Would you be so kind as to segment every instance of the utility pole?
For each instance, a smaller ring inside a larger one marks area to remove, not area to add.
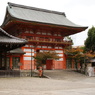
[[[31,78],[33,74],[32,73],[33,73],[32,70],[32,48],[30,44],[31,53]]]

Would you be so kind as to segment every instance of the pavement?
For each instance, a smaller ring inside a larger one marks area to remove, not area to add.
[[[48,78],[31,77],[18,77],[4,78],[0,78],[0,95],[95,95],[95,77],[92,77],[86,76],[83,74],[81,74],[77,72],[70,70],[45,70],[44,73]]]

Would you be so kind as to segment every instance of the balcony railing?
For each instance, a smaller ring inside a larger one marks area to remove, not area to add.
[[[50,43],[63,44],[72,44],[72,41],[62,41],[58,40],[57,42],[57,40],[53,40],[43,39],[26,39],[30,42],[35,42],[46,43]]]

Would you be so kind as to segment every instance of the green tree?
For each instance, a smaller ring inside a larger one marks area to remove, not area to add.
[[[88,30],[88,37],[85,42],[85,49],[86,51],[90,51],[94,52],[95,50],[95,27],[94,26]]]

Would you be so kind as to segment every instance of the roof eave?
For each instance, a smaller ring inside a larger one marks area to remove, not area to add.
[[[82,28],[80,29],[84,30],[88,28],[88,26],[84,27],[77,27],[65,25],[61,25],[50,23],[41,22],[37,21],[31,21],[19,18],[18,18],[14,16],[9,12],[10,16],[10,18],[13,18],[10,20],[9,21],[13,20],[18,21],[28,22],[31,23],[31,22],[35,24],[45,24],[46,25],[59,27],[72,28],[73,30],[73,28],[77,29]],[[2,24],[2,28],[4,25],[5,24]]]
[[[83,26],[75,26],[63,25],[56,24],[43,22],[37,21],[31,21],[19,18],[18,18],[12,14],[11,13],[9,8],[8,7],[10,7],[12,4],[12,6],[21,7],[21,6],[26,8],[26,7],[30,8],[34,8],[32,7],[21,5],[16,4],[8,2],[9,6],[8,5],[7,9],[8,12],[11,17],[11,18],[23,21],[27,22],[25,21],[30,22],[37,23],[49,25],[51,26],[51,25],[56,26],[60,27],[58,26],[62,27],[73,28],[77,28],[75,29],[80,28],[84,30],[88,28],[88,26],[84,27],[85,26],[81,27]],[[58,12],[61,14],[62,14],[62,12]],[[39,9],[38,7],[37,9]],[[49,11],[48,9],[47,11]],[[44,9],[43,8],[43,10],[44,10]]]

